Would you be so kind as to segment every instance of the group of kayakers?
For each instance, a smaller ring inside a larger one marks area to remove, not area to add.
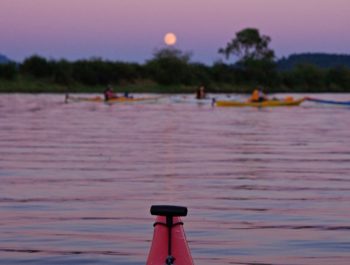
[[[112,86],[110,85],[108,85],[104,91],[104,93],[103,91],[105,101],[110,101],[108,100],[120,98],[113,90]],[[205,87],[202,85],[198,87],[196,91],[196,99],[204,99],[206,98]],[[123,98],[124,97],[130,97],[128,93],[129,92],[124,92]]]
[[[261,87],[255,89],[252,93],[251,97],[249,99],[250,102],[262,102],[268,100],[267,96],[266,96]],[[104,97],[105,101],[118,98],[120,97],[114,92],[112,86],[108,85],[104,91]],[[205,87],[202,85],[197,88],[195,95],[195,99],[204,99],[206,98]],[[123,96],[124,97],[130,97],[128,93],[129,92],[125,92]]]

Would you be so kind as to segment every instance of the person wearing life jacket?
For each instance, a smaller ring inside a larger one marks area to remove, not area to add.
[[[200,86],[196,91],[196,99],[203,99],[207,96],[205,94],[205,90],[204,86]]]
[[[105,101],[107,101],[111,99],[118,98],[118,97],[113,91],[113,87],[112,89],[111,85],[108,85],[106,89],[104,91],[104,95]]]
[[[263,92],[261,88],[257,88],[259,89],[255,89],[252,94],[250,98],[250,101],[253,102],[261,102],[267,100],[266,96]]]

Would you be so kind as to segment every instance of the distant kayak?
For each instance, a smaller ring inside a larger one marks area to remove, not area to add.
[[[304,98],[308,101],[314,102],[317,103],[326,104],[337,105],[350,106],[350,101],[340,101],[330,100],[326,100],[314,98],[306,97],[308,98]]]
[[[248,101],[244,102],[236,101],[223,100],[219,100],[215,102],[216,106],[223,107],[272,107],[293,106],[298,106],[305,100],[303,99],[299,99],[297,100],[268,100],[260,102],[254,102]]]
[[[148,101],[156,100],[161,98],[161,96],[153,97],[141,97],[137,98],[131,97],[125,97],[123,96],[115,98],[110,99],[107,101],[103,100],[105,99],[99,96],[92,97],[88,97],[72,96],[67,94],[65,97],[65,101],[66,103],[73,102],[104,102],[109,103],[128,102]]]
[[[151,246],[146,265],[194,265],[193,260],[188,245],[181,220],[179,216],[187,216],[187,208],[179,206],[159,205],[151,207],[151,215],[157,215],[154,225],[154,232]]]

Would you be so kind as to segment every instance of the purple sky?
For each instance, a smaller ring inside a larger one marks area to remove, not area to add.
[[[272,37],[271,46],[279,57],[294,53],[309,52],[350,53],[350,0],[155,0],[0,0],[0,53],[19,61],[33,54],[57,59],[64,58],[73,60],[81,58],[100,57],[106,59],[143,62],[151,58],[154,49],[164,47],[163,38],[166,32],[175,32],[178,40],[176,47],[183,50],[193,52],[193,60],[210,64],[221,57],[217,52],[218,48],[222,47],[233,38],[236,32],[247,27],[257,27],[261,33]]]

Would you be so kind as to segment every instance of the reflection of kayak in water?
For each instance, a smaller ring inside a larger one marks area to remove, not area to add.
[[[337,105],[350,106],[350,101],[340,101],[330,100],[326,100],[314,98],[307,97],[305,98],[308,102],[309,101],[317,103],[326,104]]]
[[[146,265],[194,265],[184,232],[183,225],[179,216],[187,216],[187,207],[159,205],[151,207],[151,215],[157,215],[154,225],[154,231],[152,243]]]
[[[174,96],[170,98],[171,102],[174,103],[182,103],[197,104],[201,105],[202,104],[211,104],[213,100],[213,98],[206,98],[198,99],[193,96],[181,95],[177,95],[179,96]]]
[[[235,96],[227,95],[222,95],[208,96],[204,98],[198,99],[196,97],[187,95],[178,95],[176,96],[172,96],[169,100],[173,103],[195,104],[200,105],[213,105],[216,101],[221,100],[232,100],[236,98]]]
[[[66,94],[65,97],[65,103],[74,102],[99,102],[103,101],[103,98],[99,96],[91,97],[74,96],[72,96],[68,94]]]
[[[225,107],[272,107],[293,106],[298,106],[305,100],[303,99],[299,99],[297,100],[267,100],[259,102],[253,102],[249,101],[243,102],[237,101],[221,100],[217,100],[215,103],[216,106]]]
[[[88,97],[72,96],[67,94],[65,97],[65,101],[66,103],[73,102],[101,102],[112,103],[132,102],[147,101],[151,101],[156,100],[161,98],[161,96],[153,97],[141,97],[137,98],[131,97],[123,97],[123,96],[115,98],[110,99],[107,101],[103,100],[105,99],[99,96],[92,97]]]

